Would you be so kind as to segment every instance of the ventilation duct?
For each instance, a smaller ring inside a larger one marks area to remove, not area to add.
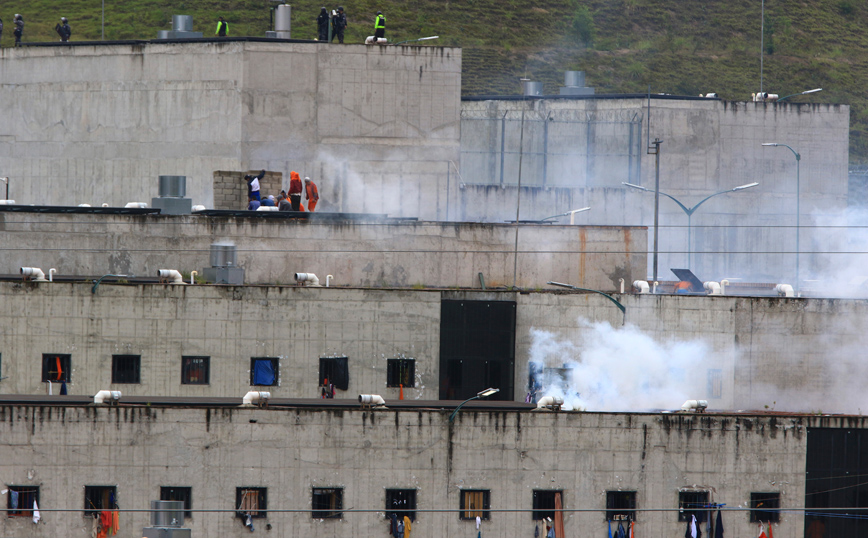
[[[172,30],[159,30],[157,40],[174,39],[199,38],[203,38],[203,32],[192,32],[193,24],[193,17],[189,15],[173,15],[172,20]]]
[[[210,251],[210,263],[211,267],[203,269],[202,275],[205,280],[216,284],[242,285],[244,282],[244,269],[237,266],[237,255],[236,246],[231,243],[212,243]]]
[[[280,39],[291,39],[291,6],[287,4],[277,5],[274,11],[274,37]]]
[[[192,200],[185,197],[186,193],[186,176],[162,175],[159,178],[159,188],[158,186],[159,197],[152,198],[151,207],[161,209],[161,214],[178,215],[192,214]]]
[[[543,83],[541,82],[527,80],[523,80],[523,96],[543,96]]]
[[[565,71],[564,86],[560,88],[560,95],[594,95],[595,91],[594,88],[585,87],[585,73],[582,71]]]

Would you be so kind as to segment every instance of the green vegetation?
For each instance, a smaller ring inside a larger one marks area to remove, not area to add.
[[[543,82],[547,93],[556,93],[563,82],[563,70],[585,70],[587,84],[602,93],[662,92],[693,95],[716,91],[723,99],[746,100],[760,89],[760,1],[700,2],[685,0],[534,0],[465,0],[457,4],[448,0],[418,0],[414,3],[360,0],[344,4],[349,18],[346,41],[358,43],[372,33],[373,17],[378,9],[387,15],[387,37],[393,42],[438,34],[441,39],[427,43],[463,47],[463,93],[467,95],[520,93],[519,78],[525,76]],[[825,88],[821,94],[794,98],[790,101],[851,105],[850,164],[868,164],[868,87],[859,74],[868,68],[868,7],[854,0],[784,0],[766,3],[766,49],[763,90],[784,95],[819,87]],[[106,0],[106,40],[155,38],[159,29],[170,29],[172,14],[193,15],[195,29],[213,36],[218,14],[230,21],[230,36],[263,36],[270,23],[270,3],[263,0],[177,0]],[[1,45],[12,45],[12,13],[22,13],[26,21],[25,41],[57,40],[53,28],[60,16],[69,17],[74,41],[100,39],[100,1],[72,0],[61,5],[47,0],[12,0],[4,3],[2,16],[6,25]],[[316,36],[315,18],[322,3],[309,0],[293,1],[293,37],[305,39]]]

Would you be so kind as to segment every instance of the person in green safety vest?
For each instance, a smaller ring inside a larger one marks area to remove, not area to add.
[[[382,12],[378,10],[375,22],[375,39],[384,38],[385,30],[386,19]]]
[[[225,20],[223,16],[220,16],[218,21],[217,28],[214,34],[220,37],[224,37],[228,35],[228,24]]]

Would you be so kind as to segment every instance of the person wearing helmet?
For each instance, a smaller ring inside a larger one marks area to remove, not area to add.
[[[23,17],[19,14],[15,14],[14,18],[14,22],[15,28],[14,27],[15,45],[16,47],[20,47],[23,34],[24,24]]]
[[[343,7],[338,7],[337,12],[332,15],[332,26],[333,30],[332,37],[332,43],[337,36],[337,38],[342,45],[344,42],[344,31],[348,25],[346,16]]]
[[[71,36],[71,28],[66,17],[61,17],[61,23],[58,23],[55,27],[56,32],[58,33],[62,42],[68,42]]]
[[[318,32],[318,41],[328,42],[329,16],[326,7],[322,7],[321,11],[316,20],[317,24]]]
[[[378,10],[375,20],[375,33],[374,35],[375,39],[384,38],[385,30],[386,19],[382,12]]]

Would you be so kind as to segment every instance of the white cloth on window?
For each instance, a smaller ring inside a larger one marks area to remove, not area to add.
[[[40,521],[41,517],[40,513],[38,509],[37,501],[34,498],[33,507],[33,523],[36,524]]]
[[[480,527],[481,523],[481,517],[477,516],[476,519],[476,527],[477,531]]]

